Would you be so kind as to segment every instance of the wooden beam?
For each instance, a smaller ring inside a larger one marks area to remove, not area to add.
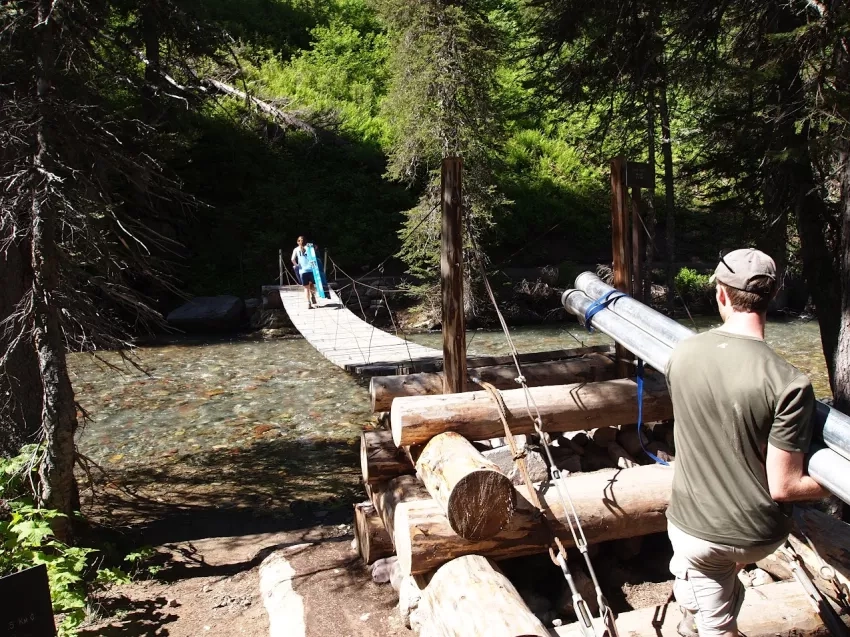
[[[361,432],[361,468],[363,480],[365,484],[387,481],[399,476],[416,473],[414,467],[405,451],[397,447],[393,441],[391,432],[386,430],[375,430]]]
[[[617,371],[612,360],[601,354],[588,354],[581,357],[564,360],[523,365],[522,370],[529,387],[607,380],[616,378]],[[377,377],[371,378],[369,390],[373,412],[390,411],[393,398],[405,396],[435,395],[443,392],[444,374],[437,372]],[[472,368],[469,372],[500,389],[514,389],[520,386],[516,383],[517,371],[512,363],[507,365]],[[468,391],[481,390],[480,386],[470,381],[467,387]]]
[[[403,375],[424,372],[438,372],[443,371],[443,357],[418,357],[412,361],[408,359],[392,363],[385,363],[353,364],[346,367],[347,371],[369,377],[389,375]],[[569,359],[579,356],[592,353],[612,353],[614,349],[612,345],[601,345],[576,348],[524,353],[517,355],[521,364],[544,362]],[[474,368],[513,364],[512,356],[467,356],[467,369]]]
[[[403,574],[425,573],[461,555],[478,554],[495,559],[501,559],[544,552],[552,544],[551,532],[557,533],[566,547],[574,546],[559,495],[554,487],[538,490],[546,510],[547,521],[539,520],[527,498],[527,492],[524,486],[517,488],[517,508],[508,527],[497,535],[482,541],[465,540],[454,532],[437,504],[431,500],[400,503],[394,511],[394,543]],[[671,468],[658,465],[650,465],[624,470],[607,470],[591,473],[571,475],[563,480],[582,525],[589,544],[662,532],[666,529],[666,511],[671,493],[673,472]]]
[[[632,276],[631,287],[631,297],[645,303],[644,286],[644,274],[648,276],[652,273],[645,273],[643,264],[645,245],[645,231],[642,218],[641,203],[641,189],[633,186],[632,191],[631,230],[631,257],[632,261],[631,272]]]
[[[371,564],[379,559],[391,556],[395,553],[391,537],[385,528],[383,522],[371,502],[362,502],[354,505],[354,532],[359,553],[366,564]]]
[[[628,220],[629,214],[627,199],[627,188],[625,182],[626,161],[624,157],[618,156],[611,160],[610,165],[611,171],[610,175],[612,194],[611,206],[612,222],[612,243],[613,287],[625,293],[631,293],[631,257]],[[631,358],[631,353],[618,343],[615,348],[617,353],[618,368],[621,377],[626,377],[628,373],[628,362]]]
[[[430,500],[430,496],[424,486],[414,475],[404,475],[389,481],[366,485],[366,491],[377,513],[380,517],[388,534],[394,539],[394,524],[396,508],[402,503],[423,500]]]
[[[504,429],[496,406],[489,393],[482,391],[459,394],[395,398],[391,413],[391,426],[394,440],[398,447],[425,443],[438,433],[455,431],[472,441],[504,436]],[[543,429],[550,432],[585,430],[601,427],[637,423],[637,387],[634,381],[627,379],[620,380],[529,388],[542,418]],[[645,422],[670,419],[673,415],[668,391],[662,379],[654,378],[651,382],[647,379],[644,388],[643,418]],[[533,422],[528,416],[525,390],[517,389],[501,391],[507,410],[507,422],[515,434],[534,432]]]
[[[531,611],[509,579],[488,559],[475,555],[467,555],[447,563],[437,571],[421,595],[412,620],[419,628],[419,635],[438,635],[442,637],[548,637],[549,632]]]
[[[446,393],[465,391],[467,371],[463,282],[464,272],[462,218],[462,159],[458,157],[447,157],[442,160],[441,177],[442,228],[441,237],[441,274],[443,351]]]
[[[416,470],[424,485],[447,519],[454,532],[467,540],[481,540],[494,536],[509,524],[514,508],[514,489],[511,480],[501,472],[496,464],[486,458],[465,438],[455,432],[446,432],[433,437],[421,451],[416,462]]]

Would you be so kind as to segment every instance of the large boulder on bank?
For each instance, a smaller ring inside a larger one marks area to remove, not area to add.
[[[168,314],[167,321],[173,326],[186,331],[216,331],[236,329],[241,325],[245,306],[241,298],[234,296],[225,295],[212,297],[196,297]]]

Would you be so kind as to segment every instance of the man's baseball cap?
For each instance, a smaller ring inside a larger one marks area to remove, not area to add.
[[[711,277],[710,282],[716,281],[740,290],[762,294],[766,291],[764,285],[765,279],[769,279],[771,292],[775,289],[776,279],[776,268],[774,260],[763,252],[750,248],[735,250],[724,256],[720,255],[720,262]]]

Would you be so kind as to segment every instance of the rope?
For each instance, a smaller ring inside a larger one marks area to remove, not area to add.
[[[614,615],[602,591],[588,553],[588,544],[576,509],[553,458],[549,447],[548,436],[543,430],[540,411],[528,386],[518,357],[518,353],[505,320],[499,308],[484,268],[481,252],[475,239],[474,232],[469,233],[475,260],[479,268],[486,291],[503,330],[517,373],[516,382],[523,387],[527,414],[533,423],[535,431],[540,438],[550,467],[550,473],[563,509],[575,546],[584,557],[596,594],[602,620],[610,637],[618,637]],[[583,599],[576,589],[567,565],[566,552],[559,538],[555,536],[555,543],[558,549],[557,554],[550,548],[550,556],[561,569],[573,595],[574,605],[582,623],[582,633],[589,636],[594,634],[589,612]],[[499,407],[502,421],[510,444],[512,438],[506,417],[502,412],[506,410],[500,391],[493,389],[500,396],[496,403]],[[539,499],[535,493],[532,503],[540,509]],[[534,489],[527,481],[527,487],[531,493]],[[511,447],[514,454],[516,447],[514,442]],[[524,463],[524,456],[520,460]]]

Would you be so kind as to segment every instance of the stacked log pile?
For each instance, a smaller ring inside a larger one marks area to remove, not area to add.
[[[380,386],[397,392],[391,397],[390,430],[365,431],[361,439],[361,469],[369,500],[355,507],[355,532],[360,554],[367,563],[396,554],[394,584],[399,590],[400,612],[421,637],[436,635],[550,636],[549,632],[493,561],[547,552],[556,534],[567,548],[575,546],[557,490],[548,483],[546,462],[527,410],[523,389],[503,389],[505,416],[528,466],[533,485],[527,485],[518,473],[495,402],[484,390],[447,395],[432,394],[427,373],[391,378]],[[558,385],[541,385],[530,390],[540,413],[553,457],[590,545],[618,539],[614,554],[628,558],[638,554],[642,537],[667,530],[665,514],[671,490],[673,470],[655,464],[644,452],[644,448],[666,460],[674,460],[672,409],[663,379],[646,379],[643,413],[648,425],[638,432],[636,383],[626,379],[611,380],[612,362],[600,362],[598,353],[558,362]],[[530,502],[529,486],[536,489],[544,510],[543,519]],[[376,401],[373,381],[373,405],[386,409],[386,395]],[[488,378],[508,378],[511,374],[503,369]]]

